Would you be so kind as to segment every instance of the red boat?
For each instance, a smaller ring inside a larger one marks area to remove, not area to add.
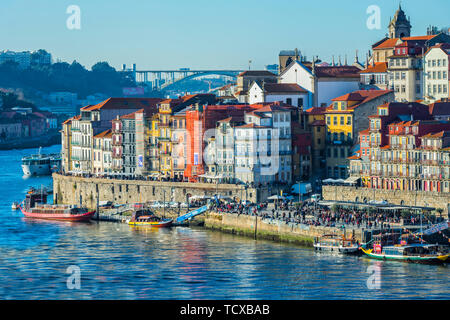
[[[22,212],[26,217],[51,220],[72,221],[89,221],[94,215],[96,211],[90,211],[85,208],[79,208],[74,206],[64,205],[57,205],[45,204],[47,195],[44,193],[38,193],[31,189],[26,196],[24,203],[19,206]]]

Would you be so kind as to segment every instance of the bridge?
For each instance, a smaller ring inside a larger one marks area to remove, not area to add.
[[[228,78],[236,79],[237,75],[245,70],[191,70],[188,68],[183,68],[178,70],[144,70],[146,71],[135,70],[131,71],[137,84],[146,84],[151,86],[153,90],[158,90],[165,89],[174,84],[178,82],[201,77],[211,75],[216,75]]]

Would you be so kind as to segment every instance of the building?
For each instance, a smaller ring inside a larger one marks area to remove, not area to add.
[[[117,123],[117,118],[137,111],[141,109],[148,110],[155,110],[156,104],[162,100],[158,98],[110,98],[96,105],[88,105],[80,109],[80,116],[73,118],[71,127],[72,135],[71,156],[73,157],[72,161],[72,170],[81,173],[92,173],[93,167],[92,168],[93,160],[92,156],[93,148],[93,137],[98,134],[112,128],[112,122],[114,119]],[[113,139],[119,148],[122,142],[118,136],[122,134],[122,127],[117,130],[113,130]],[[121,172],[122,168],[121,161],[116,157],[116,165],[120,167],[114,167],[115,172]],[[117,157],[118,153],[114,155]]]
[[[429,104],[429,112],[433,119],[437,120],[446,121],[450,121],[450,101],[447,97],[447,99],[442,99],[433,103]]]
[[[424,98],[428,101],[433,102],[450,97],[450,44],[439,44],[429,48],[425,55],[424,65],[425,91]]]
[[[300,61],[301,59],[301,55],[298,49],[294,49],[296,50],[284,50],[280,51],[279,56],[279,73],[281,73],[294,61]]]
[[[237,77],[236,88],[236,92],[233,93],[236,98],[241,103],[248,103],[247,99],[248,91],[251,85],[254,81],[258,81],[268,83],[277,83],[277,75],[271,72],[264,70],[250,70],[240,73]]]
[[[365,187],[388,190],[397,190],[449,192],[450,173],[449,168],[450,123],[433,120],[413,120],[407,121],[394,122],[388,125],[388,139],[386,144],[380,147],[376,146],[376,152],[371,152],[369,167],[357,167],[357,161],[352,161],[352,171],[356,176],[361,169],[359,176],[363,178],[362,182]],[[371,150],[375,148],[372,144]]]
[[[72,170],[72,164],[71,158],[72,147],[71,149],[72,141],[72,132],[71,128],[72,124],[72,120],[76,118],[77,117],[73,117],[71,118],[66,120],[62,123],[61,136],[61,150],[62,164],[62,168],[63,172],[71,172]]]
[[[215,129],[214,144],[208,144],[208,151],[210,151],[208,167],[206,174],[213,176],[218,176],[221,182],[232,183],[237,183],[235,174],[236,172],[236,156],[235,152],[236,148],[236,135],[235,128],[245,124],[243,115],[236,115],[238,116],[233,116],[217,121],[217,125]]]
[[[393,18],[390,22],[388,27],[389,33],[389,37],[392,38],[400,38],[409,37],[411,33],[411,25],[409,19],[407,19],[405,14],[403,10],[401,9],[401,5],[399,5],[399,7],[395,14]]]
[[[292,183],[292,151],[291,118],[291,107],[271,104],[246,113],[244,118],[245,124],[235,127],[236,136],[235,163],[235,176],[237,181],[245,183],[264,184],[276,182]]]
[[[345,65],[343,66],[317,66],[313,62],[311,69],[299,61],[293,61],[279,76],[279,83],[288,84],[297,84],[308,92],[308,99],[304,101],[305,105],[310,106],[328,106],[333,98],[356,90],[360,90],[360,77],[359,72],[361,71],[358,67]]]
[[[376,89],[385,90],[389,89],[389,85],[388,66],[387,62],[378,62],[373,64],[372,64],[360,72],[361,79],[361,83],[367,87],[367,89]]]
[[[119,117],[122,123],[121,129],[122,139],[122,154],[123,162],[122,164],[123,168],[122,172],[124,176],[129,176],[134,177],[136,173],[137,162],[136,143],[136,112]]]
[[[348,157],[354,154],[354,149],[357,145],[359,132],[367,128],[369,124],[368,116],[376,112],[378,105],[389,102],[394,100],[393,92],[388,90],[359,90],[333,99],[333,103],[328,107],[325,113],[326,121],[326,160],[327,176],[335,178],[348,178],[348,172],[349,164]]]
[[[326,107],[314,107],[306,110],[306,121],[307,125],[306,126],[307,130],[311,133],[311,159],[312,169],[313,173],[319,173],[317,174],[325,173],[326,165],[326,123],[325,119]]]
[[[99,176],[112,173],[111,168],[112,170],[112,133],[111,128],[99,134],[94,136],[93,155],[93,175]]]
[[[31,61],[31,52],[27,51],[20,52],[16,52],[8,50],[2,50],[4,51],[0,51],[0,64],[5,63],[3,62],[9,61],[16,62],[21,69],[26,69],[30,67]]]
[[[393,55],[387,57],[388,64],[389,84],[390,89],[394,90],[396,101],[400,102],[415,101],[423,98],[423,53],[426,51],[420,41],[407,40],[395,46]]]
[[[117,116],[116,119],[112,120],[112,127],[111,131],[112,141],[112,165],[111,170],[114,175],[121,175],[123,171],[123,146],[122,142],[123,142],[122,128],[123,124],[119,116]]]
[[[256,81],[253,82],[248,91],[248,95],[247,100],[249,104],[252,104],[268,102],[275,102],[279,101],[300,108],[310,108],[309,104],[308,91],[304,89],[297,84],[293,83],[289,84],[285,83],[268,83]]]
[[[184,181],[184,172],[186,168],[187,160],[187,144],[186,115],[186,111],[191,108],[188,107],[176,113],[172,116],[171,131],[172,137],[171,135],[172,151],[171,149],[172,167],[171,178],[180,181]]]

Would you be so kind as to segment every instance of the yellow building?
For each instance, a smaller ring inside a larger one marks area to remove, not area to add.
[[[159,177],[160,172],[159,161],[159,150],[158,146],[159,132],[159,113],[155,113],[148,121],[148,144],[149,148],[146,151],[146,156],[149,163],[149,172],[152,177]]]
[[[344,179],[348,177],[349,165],[349,158],[357,150],[359,145],[358,136],[359,132],[367,128],[369,124],[369,120],[368,116],[376,113],[377,106],[394,100],[394,95],[393,91],[387,90],[358,90],[332,100],[332,104],[327,108],[325,113],[326,127],[326,164],[328,177]]]

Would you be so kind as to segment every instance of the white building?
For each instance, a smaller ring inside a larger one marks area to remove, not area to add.
[[[235,177],[237,181],[248,183],[262,184],[280,181],[289,183],[292,182],[292,152],[291,129],[291,111],[289,108],[273,105],[269,105],[245,114],[244,120],[245,124],[235,127],[235,149],[234,153],[235,161]]]
[[[439,44],[432,47],[427,51],[425,58],[424,68],[425,74],[425,97],[427,101],[434,102],[445,98],[449,98],[450,72],[450,44]]]
[[[303,107],[305,110],[310,108],[309,98],[307,90],[301,87],[295,83],[267,83],[258,81],[254,81],[250,87],[247,100],[248,100],[249,104],[253,104],[267,102],[275,102],[280,101],[293,106],[299,107]]]
[[[4,50],[0,52],[0,64],[7,61],[13,61],[19,64],[20,69],[28,69],[31,63],[31,54],[29,51],[17,52],[12,51],[8,50]]]
[[[334,97],[343,95],[349,92],[355,91],[360,89],[360,67],[346,65],[342,66],[317,66],[313,63],[311,69],[304,65],[298,61],[293,61],[279,76],[278,83],[295,83],[309,92],[308,99],[308,105],[317,107],[329,105]]]

